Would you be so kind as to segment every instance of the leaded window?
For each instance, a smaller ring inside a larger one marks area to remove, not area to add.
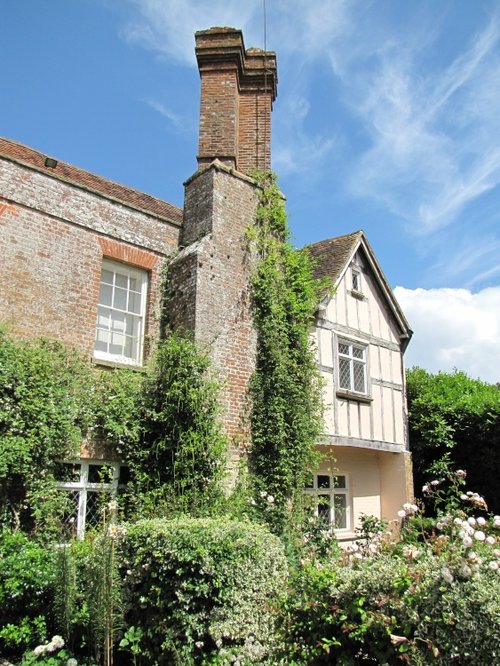
[[[339,382],[339,388],[345,390],[366,394],[367,390],[366,348],[364,346],[345,341],[339,341],[338,346],[338,360]]]

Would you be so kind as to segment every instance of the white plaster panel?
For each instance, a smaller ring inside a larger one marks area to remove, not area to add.
[[[341,399],[337,399],[338,411],[338,423],[336,424],[337,434],[340,436],[349,436],[349,422],[348,401]]]
[[[360,429],[359,408],[359,403],[350,400],[349,405],[349,410],[350,432],[350,436],[357,438],[361,437]]]
[[[330,373],[321,372],[321,377],[323,381],[323,393],[324,415],[324,422],[325,432],[332,435],[335,434],[334,427],[334,417],[333,408],[334,392],[333,375]]]
[[[384,441],[394,442],[394,428],[393,417],[392,394],[392,389],[385,387],[381,387],[382,392],[383,412],[383,421]]]
[[[321,364],[327,367],[333,368],[332,341],[332,331],[325,329],[319,329],[319,336],[320,354]]]
[[[396,429],[395,434],[395,442],[400,444],[404,444],[404,431],[403,408],[403,395],[402,391],[394,390],[393,393],[394,408],[395,418],[395,425]]]
[[[366,439],[372,439],[371,428],[371,421],[370,417],[371,413],[371,404],[361,403],[359,406],[360,410],[360,437]]]
[[[373,400],[371,404],[372,404],[373,421],[373,438],[376,440],[383,441],[382,418],[382,402],[381,387],[378,385],[373,385],[372,390],[372,396]]]

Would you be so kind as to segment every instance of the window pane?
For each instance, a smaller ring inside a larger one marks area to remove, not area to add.
[[[119,356],[123,355],[123,351],[125,342],[125,337],[121,334],[116,333],[112,334],[111,343],[109,347],[110,354],[119,355]]]
[[[100,464],[90,464],[88,472],[88,483],[104,483],[108,484],[112,482],[113,476],[113,468],[108,465]]]
[[[127,302],[127,292],[125,289],[115,288],[113,306],[118,309],[125,310]]]
[[[335,476],[334,479],[334,487],[337,488],[346,488],[346,477],[344,476]]]
[[[111,285],[105,284],[101,284],[100,288],[99,303],[102,305],[112,306],[112,296],[113,290]]]
[[[344,494],[336,494],[334,497],[334,525],[335,529],[347,529],[347,496]]]
[[[348,355],[349,353],[349,346],[343,343],[339,343],[338,348],[339,353],[341,354]]]
[[[141,293],[131,292],[129,294],[128,311],[135,313],[140,314],[141,310]]]
[[[328,475],[318,475],[317,478],[317,487],[320,489],[329,489],[330,487],[330,476]]]
[[[354,358],[363,359],[364,357],[364,349],[358,347],[354,347],[353,345],[352,351],[352,355]]]
[[[116,275],[116,280],[115,282],[116,286],[125,289],[127,289],[128,285],[128,276],[126,275],[121,274],[117,272]]]
[[[112,312],[111,315],[112,317],[111,328],[114,332],[118,332],[123,333],[126,331],[126,315],[122,313]]]
[[[101,328],[105,329],[109,329],[111,321],[110,314],[111,314],[109,310],[105,308],[99,307],[98,310],[98,318],[97,325]]]
[[[365,392],[365,365],[360,363],[356,362],[353,364],[354,386],[354,390],[360,392]]]
[[[62,520],[61,518],[62,534],[63,537],[69,539],[73,538],[77,534],[78,520],[78,513],[80,497],[80,490],[72,490],[70,491],[64,491],[60,492]]]
[[[136,359],[138,356],[138,342],[136,338],[128,336],[126,336],[125,341],[124,356],[130,359]]]
[[[99,527],[102,523],[102,507],[105,500],[103,493],[88,490],[87,493],[86,509],[85,524],[85,528]]]
[[[74,482],[80,482],[81,465],[76,463],[57,462],[55,465],[54,472],[55,479],[60,482]]]
[[[318,517],[323,521],[328,524],[331,522],[330,503],[330,495],[318,495]]]
[[[103,282],[107,284],[113,284],[113,272],[108,270],[103,269],[101,276],[101,282]]]
[[[350,389],[351,385],[350,384],[350,363],[347,359],[341,358],[339,360],[339,384],[341,388]]]
[[[138,279],[134,277],[129,277],[129,289],[136,292],[140,293],[140,289],[141,287],[140,283]]]
[[[308,473],[306,478],[304,487],[312,489],[314,486],[314,478],[312,473]]]

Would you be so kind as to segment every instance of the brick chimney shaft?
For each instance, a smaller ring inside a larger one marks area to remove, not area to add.
[[[196,32],[196,53],[201,81],[200,121],[198,163],[201,170],[215,159],[246,174],[252,169],[270,170],[271,111],[277,92],[276,56],[274,52],[266,52],[260,49],[245,49],[241,31],[231,28],[217,28]]]

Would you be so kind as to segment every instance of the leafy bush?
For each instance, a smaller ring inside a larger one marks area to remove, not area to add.
[[[139,522],[129,527],[124,543],[124,595],[126,606],[126,623],[141,635],[140,646],[148,664],[228,664],[237,658],[242,663],[274,663],[269,656],[274,647],[275,604],[284,586],[286,564],[281,543],[263,527],[254,524],[236,522],[225,519],[186,519],[172,521],[152,520]]]
[[[53,341],[41,340],[29,343],[12,341],[0,328],[0,515],[7,522],[19,525],[31,520],[34,507],[43,505],[43,500],[48,498],[45,491],[55,460],[68,457],[73,453],[82,437],[80,402],[82,387],[88,375],[88,371],[76,354],[71,354],[60,344]]]
[[[500,516],[470,515],[475,509],[484,514],[485,501],[478,493],[460,491],[465,482],[466,472],[460,469],[445,479],[436,479],[424,485],[425,497],[438,512],[437,519],[422,518],[418,505],[407,503],[398,513],[403,521],[399,540],[358,543],[348,546],[342,559],[325,563],[311,557],[296,571],[286,607],[284,632],[288,639],[285,663],[300,664],[329,664],[352,665],[361,663],[384,664],[419,664],[487,666],[498,663],[500,639],[500,551],[498,547]]]
[[[26,535],[3,530],[0,534],[0,655],[18,654],[38,641],[45,639],[48,625],[52,622],[51,612],[53,599],[54,567],[54,552],[29,539]]]
[[[498,572],[491,571],[465,580],[444,578],[442,558],[428,555],[412,562],[389,556],[358,562],[354,567],[330,565],[319,570],[313,565],[306,566],[295,581],[294,593],[289,602],[289,616],[285,631],[289,641],[291,664],[399,664],[403,662],[418,664],[489,666],[497,660],[500,635],[498,596]]]

